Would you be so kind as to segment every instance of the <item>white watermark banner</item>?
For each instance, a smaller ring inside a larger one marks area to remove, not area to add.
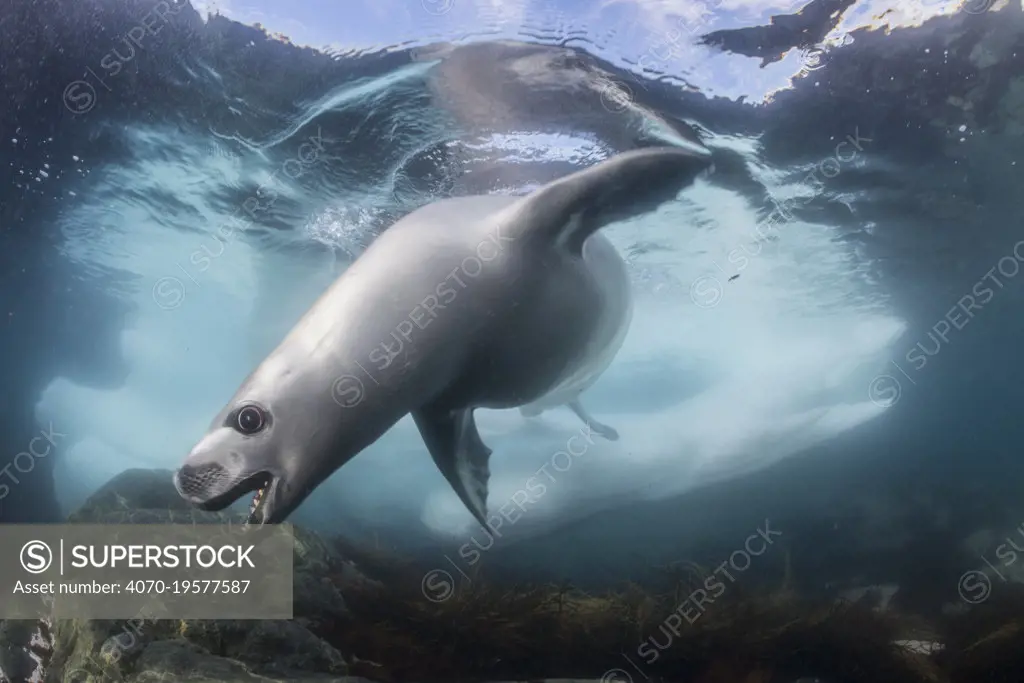
[[[293,615],[293,533],[291,525],[246,526],[228,525],[0,525],[0,578],[0,619],[60,618],[123,619],[145,614],[150,618],[191,619],[290,619]]]

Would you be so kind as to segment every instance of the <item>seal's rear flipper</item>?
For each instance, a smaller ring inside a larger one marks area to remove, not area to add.
[[[586,239],[595,231],[611,223],[635,217],[654,210],[673,198],[712,165],[710,153],[678,147],[652,147],[626,152],[550,183],[521,199],[508,209],[512,214],[507,225],[519,227],[510,231],[510,238],[544,239],[579,254]]]
[[[433,410],[428,406],[412,413],[415,422],[430,453],[440,470],[461,500],[481,525],[486,529],[486,507],[489,473],[489,457],[492,452],[483,442],[478,432],[471,409],[453,411]]]
[[[578,399],[567,404],[570,408],[582,421],[588,425],[593,432],[611,441],[616,441],[620,438],[618,432],[613,428],[597,421],[590,415],[582,405]]]

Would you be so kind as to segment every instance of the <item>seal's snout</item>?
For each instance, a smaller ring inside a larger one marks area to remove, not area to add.
[[[249,507],[249,523],[265,523],[272,518],[276,507],[277,491],[280,481],[270,471],[238,472],[216,462],[206,462],[199,464],[185,463],[174,475],[174,484],[180,495],[192,505],[204,511],[219,511],[228,507],[247,492],[255,492]]]
[[[218,492],[223,489],[225,484],[232,478],[224,467],[217,463],[205,463],[200,465],[185,464],[174,474],[174,484],[180,495],[194,503],[203,503],[208,497],[211,492]]]

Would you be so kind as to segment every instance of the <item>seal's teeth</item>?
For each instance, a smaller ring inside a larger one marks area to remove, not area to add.
[[[258,507],[266,490],[266,487],[260,487],[255,493],[251,502],[249,511],[250,517],[254,514]]]

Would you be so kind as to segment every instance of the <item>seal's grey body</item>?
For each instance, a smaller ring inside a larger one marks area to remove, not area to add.
[[[256,490],[249,521],[280,522],[320,483],[410,412],[434,461],[474,517],[485,526],[489,451],[477,431],[472,412],[477,408],[542,407],[576,397],[607,366],[625,335],[630,308],[624,271],[608,282],[601,279],[622,265],[609,242],[593,235],[601,226],[650,211],[673,197],[710,164],[706,156],[674,147],[631,151],[546,185],[526,197],[481,196],[442,200],[413,212],[390,227],[328,289],[273,352],[249,376],[175,475],[175,486],[188,501],[206,509],[223,509],[245,493]]]

